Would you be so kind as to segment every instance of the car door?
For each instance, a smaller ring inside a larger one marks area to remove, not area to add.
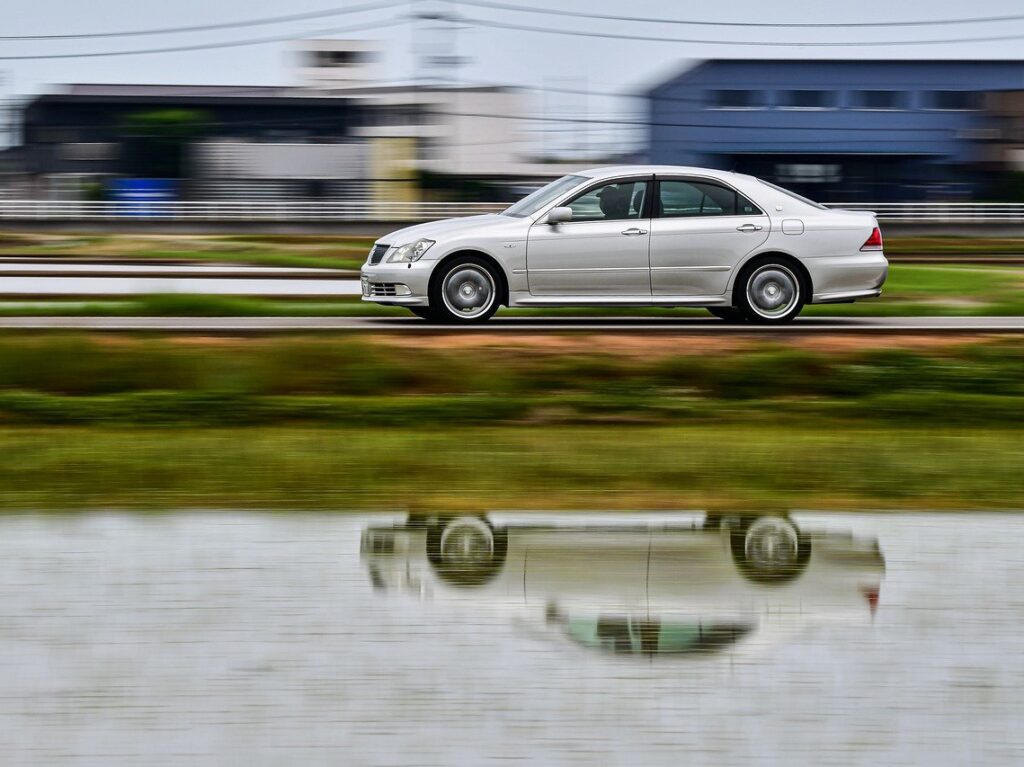
[[[645,527],[539,527],[522,530],[516,533],[516,545],[523,550],[524,572],[522,580],[523,597],[527,604],[553,605],[563,611],[582,608],[632,612],[646,610],[647,565],[650,545],[650,531]]]
[[[542,219],[530,228],[527,249],[527,268],[530,293],[539,296],[634,296],[649,297],[651,293],[649,262],[650,212],[650,193],[653,180],[649,177],[631,177],[597,182],[564,205],[573,211],[571,222],[550,225]]]
[[[731,273],[744,258],[766,240],[770,231],[769,217],[751,201],[727,185],[710,179],[665,177],[658,176],[653,217],[651,224],[650,259],[653,296],[716,296],[725,293]]]

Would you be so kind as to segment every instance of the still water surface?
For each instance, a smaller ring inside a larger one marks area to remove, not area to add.
[[[731,517],[706,523],[702,515],[497,516],[487,521],[406,521],[399,516],[185,513],[161,515],[11,516],[0,518],[0,739],[3,764],[162,765],[283,765],[692,764],[947,765],[1024,763],[1024,549],[1024,515],[858,515],[794,514],[790,520]]]

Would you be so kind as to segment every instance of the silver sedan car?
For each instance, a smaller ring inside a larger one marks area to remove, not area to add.
[[[723,320],[774,323],[790,321],[809,303],[841,303],[879,296],[889,270],[877,221],[873,213],[831,209],[752,176],[714,170],[668,166],[616,166],[583,171],[554,181],[498,214],[444,220],[396,230],[375,243],[361,272],[363,300],[406,307],[418,316],[438,322],[469,323],[488,320],[499,307],[605,306],[704,307]]]

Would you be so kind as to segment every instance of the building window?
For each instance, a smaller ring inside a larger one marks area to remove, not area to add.
[[[967,111],[980,109],[980,98],[978,93],[971,91],[947,91],[935,91],[930,94],[929,107],[934,110]]]
[[[340,50],[317,50],[308,52],[308,59],[311,66],[321,68],[344,68],[373,62],[376,58],[372,52],[366,51]]]
[[[774,178],[781,183],[807,184],[818,183],[838,183],[842,181],[842,166],[838,164],[797,163],[793,164],[776,164],[774,168]]]
[[[862,109],[877,110],[896,110],[902,108],[903,104],[902,95],[899,91],[883,90],[868,90],[855,93],[857,107]]]
[[[834,97],[831,92],[822,90],[789,90],[780,93],[779,107],[790,109],[826,109],[834,107]]]
[[[713,108],[722,109],[749,109],[762,108],[765,104],[762,92],[754,90],[732,89],[730,90],[719,90],[709,91],[709,102]]]

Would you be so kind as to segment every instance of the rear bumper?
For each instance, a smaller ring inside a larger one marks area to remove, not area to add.
[[[811,277],[814,292],[810,303],[838,303],[879,296],[888,274],[888,262],[882,252],[871,252],[848,256],[810,258],[803,261]]]

